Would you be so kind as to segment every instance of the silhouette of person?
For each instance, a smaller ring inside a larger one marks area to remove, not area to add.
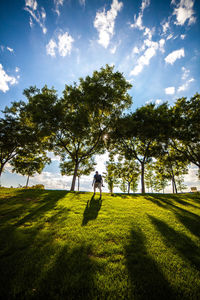
[[[103,181],[102,177],[98,172],[97,170],[94,176],[92,186],[94,186],[94,196],[96,192],[96,188],[98,188],[100,192],[100,198],[102,195],[102,191]]]

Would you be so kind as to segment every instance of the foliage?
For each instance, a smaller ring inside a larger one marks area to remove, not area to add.
[[[30,177],[37,173],[41,174],[42,171],[47,163],[49,164],[51,162],[50,158],[47,157],[45,152],[41,150],[42,151],[38,153],[38,151],[39,145],[38,148],[34,149],[33,147],[29,148],[29,151],[25,151],[23,150],[19,151],[17,155],[13,158],[11,162],[11,166],[13,167],[12,172],[15,172],[20,174],[24,176],[28,176],[26,187],[28,186],[28,182],[29,178]]]
[[[3,118],[0,119],[0,177],[6,164],[10,161],[16,156],[18,152],[30,143],[31,137],[33,137],[32,132],[27,121],[27,119],[23,118],[20,112],[22,110],[23,104],[22,102],[16,103],[15,101],[10,108],[6,107],[3,113]]]
[[[72,192],[74,190],[79,164],[92,157],[96,154],[101,154],[105,151],[105,147],[103,138],[106,132],[111,128],[122,113],[124,109],[129,108],[132,102],[131,98],[126,91],[131,88],[131,85],[120,72],[114,72],[114,67],[111,67],[107,66],[99,71],[94,71],[92,77],[88,76],[84,79],[80,77],[79,85],[75,82],[73,86],[66,84],[62,99],[58,99],[55,90],[45,87],[40,91],[35,88],[31,88],[24,92],[29,100],[29,111],[32,115],[32,117],[41,131],[50,137],[50,148],[55,154],[59,155],[64,159],[73,161],[75,167],[74,170],[71,188]]]
[[[126,160],[125,158],[124,162],[122,157],[118,159],[120,160],[119,161],[117,165],[118,173],[118,177],[122,179],[122,181],[120,187],[124,193],[127,190],[128,194],[130,193],[131,186],[133,187],[135,186],[137,181],[138,181],[139,171],[139,164],[134,160]],[[127,189],[125,187],[125,185],[127,185]]]
[[[181,176],[188,173],[188,161],[182,161],[179,156],[174,149],[169,147],[167,151],[168,152],[163,153],[157,160],[155,164],[155,169],[157,178],[160,178],[161,182],[163,182],[163,185],[166,180],[171,180],[173,193],[178,191],[177,188],[176,180]]]
[[[79,164],[77,172],[78,180],[78,190],[79,192],[80,182],[80,177],[83,175],[90,175],[91,172],[95,170],[96,163],[95,162],[94,158],[90,158],[86,159]],[[67,160],[69,161],[62,161],[60,164],[61,173],[62,175],[66,175],[70,176],[73,175],[75,166],[73,161],[71,160]]]
[[[104,178],[106,183],[108,184],[108,188],[111,194],[113,193],[113,188],[119,184],[119,173],[118,164],[114,162],[114,157],[112,155],[108,158],[110,158],[110,160],[106,162],[106,172],[103,173],[103,178]]]
[[[183,161],[185,160],[189,161],[194,164],[200,168],[200,123],[199,119],[200,113],[200,94],[196,93],[189,101],[184,97],[178,99],[172,109],[175,126],[174,127],[173,137],[171,140],[171,144],[173,147],[179,154],[181,156]]]
[[[145,169],[145,165],[151,161],[153,157],[157,157],[161,153],[162,147],[162,143],[166,142],[167,138],[168,131],[170,131],[171,119],[170,113],[166,103],[165,103],[157,107],[153,104],[148,104],[138,109],[134,112],[120,119],[119,120],[115,129],[112,134],[111,141],[111,148],[115,148],[115,153],[119,153],[125,156],[126,159],[136,159],[140,163],[141,169],[141,188],[142,193],[145,193],[145,186],[144,179]]]

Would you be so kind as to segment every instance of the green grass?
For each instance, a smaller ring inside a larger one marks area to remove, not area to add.
[[[10,189],[0,188],[0,245],[1,287],[0,291],[1,299],[127,299],[200,299],[200,194],[194,194],[164,195],[160,194],[134,195],[128,196],[123,194],[117,195],[104,194],[101,201],[97,194],[93,200],[91,193],[72,193],[61,191]]]

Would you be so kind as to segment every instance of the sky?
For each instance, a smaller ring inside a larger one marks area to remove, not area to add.
[[[50,87],[54,86],[60,97],[66,84],[71,84],[101,68],[107,64],[115,66],[115,70],[121,71],[133,86],[129,92],[133,100],[132,111],[148,102],[154,102],[158,105],[166,101],[171,105],[180,97],[191,97],[199,91],[200,73],[200,1],[196,0],[87,0],[0,0],[0,110],[2,110],[13,101],[26,100],[23,95],[23,90],[33,85],[41,88],[46,84]],[[52,164],[46,167],[41,175],[37,175],[30,180],[30,184],[44,183],[46,188],[70,188],[71,177],[61,176],[59,170],[59,158],[51,154]],[[8,165],[2,177],[2,184],[6,186],[16,186],[25,184],[25,177],[11,173],[11,169]],[[196,176],[197,170],[193,165],[185,179],[186,186],[200,186]],[[105,162],[108,158],[108,153],[101,157],[97,157],[97,167],[101,173],[105,170]],[[86,190],[91,189],[92,174],[90,177],[83,177],[81,189]]]

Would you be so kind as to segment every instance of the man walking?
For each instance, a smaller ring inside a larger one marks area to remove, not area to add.
[[[100,192],[100,199],[102,195],[102,191],[103,181],[102,177],[98,172],[97,170],[94,176],[92,186],[94,186],[94,196],[96,192],[96,188],[98,188]]]

